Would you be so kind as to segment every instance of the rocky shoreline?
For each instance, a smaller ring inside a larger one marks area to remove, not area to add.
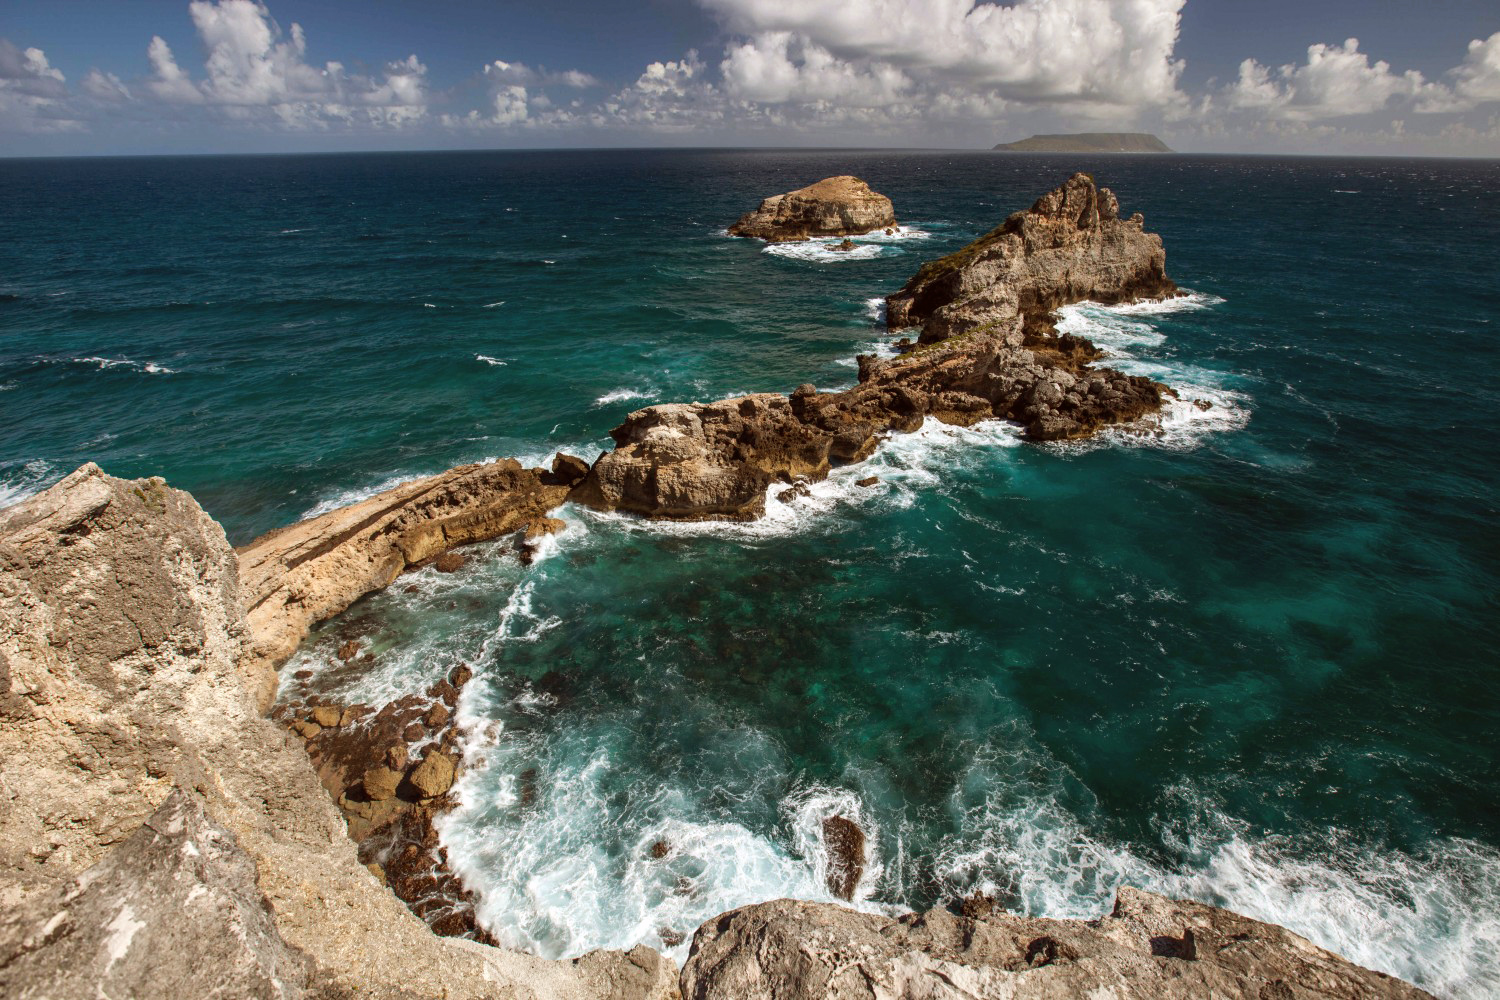
[[[416,567],[456,568],[463,545],[511,535],[517,557],[560,523],[547,514],[566,500],[667,519],[758,517],[775,483],[787,483],[774,502],[796,502],[799,485],[869,456],[884,434],[913,430],[929,417],[955,424],[1011,418],[1037,441],[1075,437],[1156,411],[1169,388],[1100,367],[1092,344],[1055,335],[1050,310],[1089,297],[1115,301],[1172,294],[1159,239],[1119,216],[1113,197],[1080,174],[976,243],[924,269],[892,298],[892,326],[921,325],[921,337],[898,358],[861,358],[857,387],[642,408],[613,433],[618,446],[592,463],[562,455],[545,471],[510,460],[457,468],[271,533],[236,551],[192,497],[156,479],[121,481],[88,464],[42,494],[0,512],[0,742],[6,807],[0,815],[0,993],[13,997],[200,996],[453,998],[1026,997],[1424,997],[1422,990],[1355,966],[1284,930],[1217,909],[1123,888],[1112,915],[1095,921],[1036,920],[999,913],[983,897],[896,919],[785,899],[729,912],[698,927],[684,970],[647,946],[554,962],[492,946],[433,829],[464,763],[453,713],[473,671],[460,665],[425,690],[382,705],[337,704],[306,689],[273,706],[279,670],[312,626]],[[864,832],[841,816],[822,826],[833,855],[829,889],[849,899],[865,865]],[[369,666],[357,635],[337,645],[336,670]]]

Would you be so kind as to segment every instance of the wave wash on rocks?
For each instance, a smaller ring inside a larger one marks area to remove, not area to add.
[[[557,527],[544,513],[568,497],[660,517],[755,517],[774,478],[823,476],[831,464],[865,458],[882,432],[914,429],[928,415],[959,424],[1003,415],[1027,421],[1031,437],[1067,436],[1159,407],[1162,386],[1087,366],[1088,345],[1051,335],[1043,309],[1094,295],[1169,294],[1156,239],[1118,230],[1111,199],[1081,175],[958,256],[956,267],[919,273],[908,317],[949,305],[947,338],[892,361],[862,358],[859,387],[840,394],[797,393],[638,410],[615,435],[622,447],[594,465],[560,455],[549,472],[506,461],[456,469],[270,534],[236,552],[192,497],[156,479],[119,480],[88,464],[43,493],[0,514],[0,995],[61,1000],[99,996],[321,998],[533,998],[537,1000],[780,997],[1005,998],[1229,996],[1250,1000],[1426,996],[1401,982],[1363,970],[1279,928],[1204,906],[1122,889],[1114,916],[1093,922],[1033,920],[989,912],[987,900],[892,920],[828,905],[783,901],[732,911],[700,926],[680,981],[671,962],[644,945],[559,963],[434,933],[359,858],[349,830],[429,816],[458,766],[443,735],[464,671],[431,689],[432,705],[312,706],[310,718],[289,720],[300,740],[263,716],[278,667],[312,624],[456,546],[513,533],[531,538]],[[434,879],[419,851],[410,882]],[[405,752],[412,739],[430,745],[419,763]],[[410,784],[415,802],[392,804]],[[318,756],[325,789],[302,741]]]

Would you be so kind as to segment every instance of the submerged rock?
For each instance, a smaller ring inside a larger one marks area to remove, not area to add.
[[[863,875],[866,862],[866,836],[857,824],[843,816],[833,816],[825,819],[822,825],[824,846],[828,854],[828,863],[826,879],[828,889],[835,897],[848,901],[852,901],[859,882]]]
[[[729,228],[729,235],[763,239],[769,242],[794,242],[821,237],[860,235],[895,226],[895,216],[890,199],[871,190],[863,180],[848,175],[827,178],[806,187],[765,199],[756,210],[745,215]]]
[[[1000,913],[964,918],[940,909],[893,918],[830,905],[781,900],[740,908],[708,921],[698,929],[680,981],[684,1000],[767,1000],[790,997],[913,1000],[1061,1000],[1086,997],[1138,1000],[1341,998],[1365,1000],[1432,1000],[1426,992],[1386,975],[1361,968],[1284,929],[1203,904],[1174,901],[1129,887],[1120,889],[1112,914],[1096,921],[1029,918]]]

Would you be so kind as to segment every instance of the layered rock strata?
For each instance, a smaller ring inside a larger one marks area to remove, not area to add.
[[[835,1000],[1069,1000],[1088,997],[1115,1000],[1198,1000],[1209,997],[1247,1000],[1432,1000],[1429,994],[1399,980],[1357,966],[1284,929],[1199,903],[1173,901],[1140,890],[1121,888],[1111,915],[1092,921],[1028,918],[990,911],[982,898],[968,900],[957,915],[944,909],[892,918],[829,905],[780,900],[733,910],[699,927],[680,979],[684,1000],[773,1000],[807,997]]]
[[[1077,173],[1062,186],[1040,197],[1029,210],[1013,213],[999,227],[952,254],[922,266],[901,290],[886,299],[889,329],[921,328],[919,343],[927,344],[983,328],[1016,337],[1022,336],[1029,321],[1034,324],[1062,305],[1088,300],[1108,304],[1167,297],[1177,293],[1176,285],[1165,275],[1165,252],[1159,235],[1145,232],[1141,214],[1121,220],[1117,198],[1106,188],[1097,188],[1089,175]]]
[[[0,992],[16,997],[95,997],[94,982],[76,973],[86,941],[106,941],[122,983],[150,968],[155,987],[132,995],[189,1000],[213,993],[195,988],[193,939],[167,926],[147,929],[147,919],[167,914],[132,904],[109,867],[79,877],[133,837],[176,789],[199,800],[214,828],[183,820],[200,852],[204,838],[219,846],[201,864],[177,857],[162,868],[152,835],[126,852],[146,860],[137,880],[168,898],[198,881],[215,897],[200,904],[226,916],[260,906],[288,952],[307,956],[307,994],[327,997],[484,998],[670,997],[675,991],[675,967],[649,948],[592,954],[573,962],[552,962],[455,938],[438,938],[362,864],[340,813],[316,776],[301,743],[261,714],[240,665],[246,635],[235,555],[219,526],[188,495],[157,480],[120,481],[89,464],[38,496],[0,512],[0,716],[0,912],[42,915],[0,928],[0,966],[19,969]],[[264,926],[248,922],[242,938],[228,925],[214,961],[246,982],[261,982],[281,951]],[[286,996],[303,995],[290,965],[275,974]],[[253,863],[253,882],[266,907],[250,891],[251,868],[236,862],[221,828]],[[89,883],[102,891],[61,908],[41,912]],[[175,844],[171,818],[153,830]],[[136,952],[174,940],[184,948]]]
[[[242,666],[262,711],[269,709],[276,690],[276,668],[291,656],[311,625],[344,610],[361,597],[387,586],[404,570],[436,559],[458,546],[492,539],[545,522],[547,513],[562,503],[582,472],[582,460],[558,455],[552,470],[526,469],[513,459],[458,467],[441,474],[397,486],[358,503],[271,532],[238,549],[239,579],[251,635]]]
[[[842,175],[824,179],[806,187],[765,199],[757,209],[744,215],[728,230],[730,235],[762,239],[772,243],[804,241],[813,238],[860,235],[880,230],[893,229],[897,225],[891,199],[871,190],[864,180],[848,175]]]

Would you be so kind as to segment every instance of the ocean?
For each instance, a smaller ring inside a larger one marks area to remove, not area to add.
[[[644,942],[682,957],[697,923],[733,906],[784,896],[827,900],[821,819],[840,813],[867,831],[871,856],[855,905],[894,913],[983,889],[1021,913],[1090,917],[1107,911],[1121,883],[1202,900],[1282,924],[1349,958],[1457,999],[1500,995],[1500,380],[1500,163],[1474,161],[1031,155],[959,152],[656,150],[0,161],[0,503],[14,503],[92,459],[116,476],[159,475],[194,494],[236,543],[407,479],[490,457],[596,456],[626,413],[645,404],[854,383],[856,354],[888,349],[879,304],[925,261],[955,250],[1082,168],[1165,239],[1169,274],[1192,294],[1163,304],[1066,308],[1061,328],[1093,338],[1120,368],[1167,381],[1184,395],[1155,426],[1072,445],[1026,445],[1010,425],[924,426],[751,524],[664,524],[564,507],[565,530],[526,568],[500,542],[478,546],[458,574],[421,570],[316,630],[291,665],[343,700],[373,700],[421,689],[460,661],[477,671],[459,706],[469,763],[441,832],[454,866],[480,895],[479,917],[501,942],[552,957]],[[894,200],[903,232],[860,239],[852,254],[731,239],[724,229],[762,198],[837,173],[854,173]],[[355,634],[377,654],[368,672],[322,676],[333,644]]]

